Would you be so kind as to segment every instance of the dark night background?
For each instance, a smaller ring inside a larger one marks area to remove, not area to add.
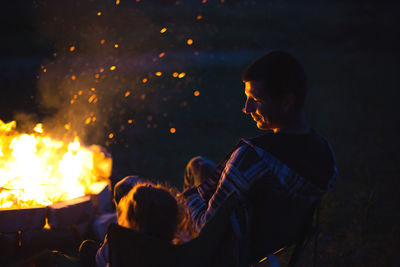
[[[381,3],[362,1],[294,1],[276,0],[250,1],[228,0],[222,1],[178,0],[121,0],[120,4],[104,0],[36,0],[5,1],[1,6],[0,79],[0,119],[4,121],[16,119],[23,130],[38,122],[45,121],[45,129],[60,138],[70,138],[71,134],[62,125],[69,123],[86,144],[101,144],[112,154],[114,162],[114,181],[128,174],[139,174],[152,180],[165,181],[180,188],[186,162],[193,156],[203,155],[217,161],[241,138],[260,134],[251,119],[240,111],[245,101],[240,73],[253,60],[271,49],[284,49],[292,53],[303,63],[310,82],[310,91],[305,105],[310,124],[329,139],[336,153],[340,174],[337,186],[323,201],[322,222],[324,231],[320,238],[319,259],[320,266],[396,266],[399,262],[397,255],[400,248],[400,202],[399,193],[400,155],[398,101],[399,97],[398,24],[396,16],[399,6],[394,0]],[[96,88],[97,104],[89,103],[87,99],[95,93],[90,88]],[[175,72],[187,74],[182,79],[171,76]],[[96,122],[85,124],[88,117],[96,117]],[[193,39],[193,45],[187,45],[187,39]],[[110,71],[110,66],[116,66],[116,70]],[[154,74],[159,71],[163,74],[159,77]],[[177,129],[174,134],[170,133],[171,128]],[[159,33],[166,26],[167,32]]]

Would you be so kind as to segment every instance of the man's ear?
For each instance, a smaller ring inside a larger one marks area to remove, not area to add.
[[[295,106],[296,96],[292,93],[288,93],[284,95],[282,101],[283,109],[285,113],[289,112],[293,110],[294,110]]]

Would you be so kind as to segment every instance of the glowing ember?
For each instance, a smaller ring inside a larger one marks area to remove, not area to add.
[[[199,91],[195,91],[194,94],[194,96],[199,96],[200,94],[200,92]]]
[[[92,95],[88,100],[89,103],[95,102],[93,101],[96,99],[96,95]]]
[[[89,148],[81,146],[77,136],[73,142],[67,143],[44,136],[43,124],[36,125],[32,134],[20,133],[15,130],[16,125],[15,121],[5,123],[0,120],[0,208],[17,208],[38,207],[82,196],[89,193],[97,193],[98,188],[107,184],[106,180],[111,173],[112,160],[104,154],[98,146],[93,146]],[[70,124],[66,124],[64,128],[70,128]]]
[[[147,78],[143,78],[142,81],[142,83],[145,83],[149,80]]]
[[[192,45],[193,44],[193,40],[192,39],[188,39],[187,42],[188,45]]]
[[[156,72],[155,75],[158,76],[162,76],[162,72]]]
[[[167,28],[162,28],[160,31],[160,33],[165,33],[167,30]]]
[[[75,50],[75,46],[71,46],[70,49],[71,53],[72,52]]]
[[[178,77],[178,78],[182,78],[186,76],[186,73],[183,72],[179,74]]]
[[[42,123],[38,123],[34,128],[34,131],[38,133],[44,133],[43,127]]]
[[[170,133],[173,134],[177,131],[176,130],[175,128],[170,128]]]
[[[112,71],[116,69],[116,66],[111,66],[110,69]]]

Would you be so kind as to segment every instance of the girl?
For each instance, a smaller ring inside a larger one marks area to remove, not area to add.
[[[160,185],[155,185],[147,183],[138,183],[124,196],[118,202],[117,210],[118,224],[124,227],[132,229],[172,243],[177,243],[173,241],[178,227],[179,215],[179,210],[176,198],[171,194],[167,188]],[[106,238],[103,244],[96,254],[96,263],[98,267],[108,266],[108,246]]]

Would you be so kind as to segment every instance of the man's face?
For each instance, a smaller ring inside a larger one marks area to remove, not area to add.
[[[245,93],[247,98],[243,112],[252,116],[253,120],[257,123],[257,127],[262,130],[272,130],[275,132],[279,130],[280,126],[280,121],[282,109],[279,101],[272,101],[273,99],[265,93],[265,91],[263,83],[255,81],[245,81]]]

